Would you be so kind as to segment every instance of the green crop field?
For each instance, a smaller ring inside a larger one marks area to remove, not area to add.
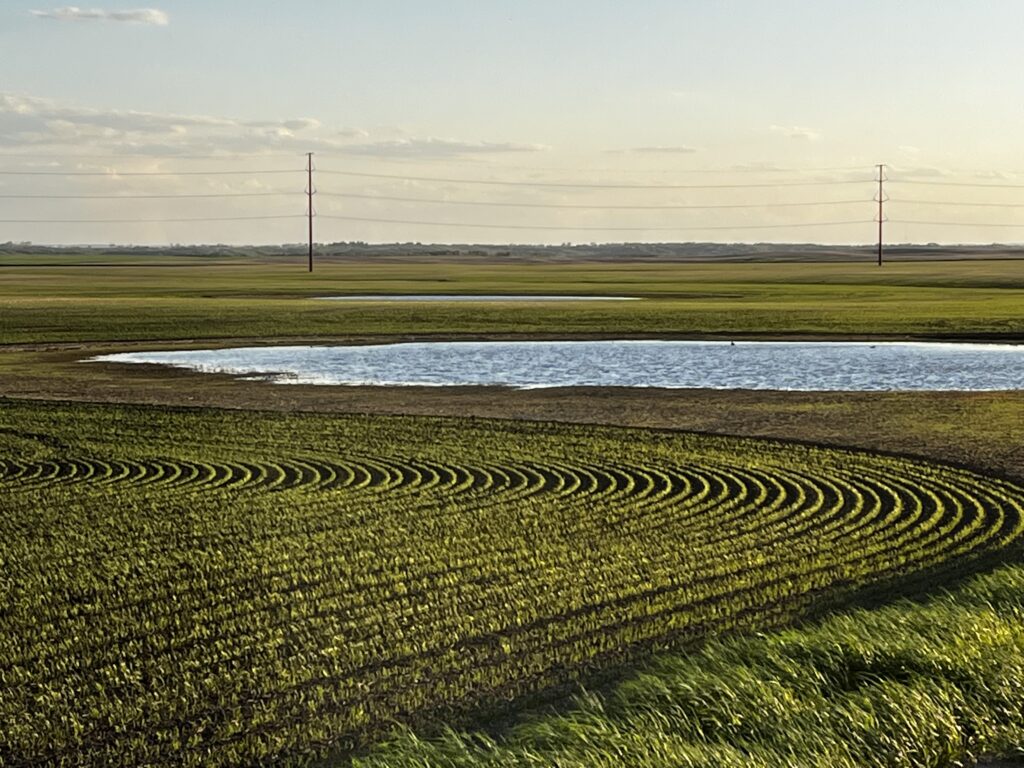
[[[0,256],[0,765],[358,765],[371,768],[504,766],[758,768],[964,767],[980,756],[1024,757],[1024,465],[1024,397],[1019,393],[840,393],[287,387],[153,367],[82,363],[93,354],[128,349],[290,342],[337,343],[423,338],[772,337],[1024,340],[1024,274],[1018,261],[721,264],[362,261],[324,262],[313,275],[277,259],[19,255]],[[381,293],[635,295],[633,302],[354,304],[316,300],[316,296]]]
[[[0,267],[0,343],[300,337],[424,333],[686,334],[703,333],[985,335],[1019,339],[1024,325],[1024,273],[1020,261],[910,262],[889,264],[880,269],[870,264],[776,263],[726,264],[550,264],[326,263],[309,275],[301,264],[165,261],[152,265],[34,264],[23,259]],[[471,305],[451,303],[416,305],[314,301],[315,296],[381,293],[553,294],[634,296],[642,302]]]
[[[1024,487],[961,469],[899,458],[778,443],[652,431],[450,419],[379,418],[7,402],[0,407],[0,480],[4,509],[0,524],[0,764],[288,764],[346,754],[383,736],[397,722],[427,728],[441,722],[481,722],[658,649],[686,646],[716,634],[778,625],[879,592],[919,589],[923,581],[966,573],[1017,545],[1024,522]]]
[[[908,602],[836,616],[815,626],[747,638],[714,639],[696,652],[664,654],[606,693],[582,693],[564,711],[531,718],[497,738],[487,733],[449,733],[427,741],[406,730],[358,762],[359,768],[493,768],[513,766],[524,768],[617,768],[630,765],[651,768],[887,768],[902,766],[1013,768],[1024,755],[1024,568],[1010,565],[921,604]]]

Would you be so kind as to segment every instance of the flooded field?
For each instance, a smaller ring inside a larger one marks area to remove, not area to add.
[[[638,301],[638,297],[618,296],[583,296],[561,295],[540,295],[518,294],[514,295],[488,294],[475,295],[469,294],[387,294],[371,295],[344,295],[315,297],[320,300],[371,302],[483,302],[491,303],[500,302],[533,302],[596,301]]]
[[[1024,389],[1024,347],[1014,345],[931,343],[646,341],[613,341],[433,342],[356,346],[292,346],[125,353],[95,357],[93,361],[159,364],[212,373],[224,373],[288,384],[412,386],[499,386],[515,388],[601,386],[812,391],[976,391]]]

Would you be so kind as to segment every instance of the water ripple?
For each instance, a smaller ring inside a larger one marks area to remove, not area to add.
[[[521,389],[578,386],[601,386],[818,391],[980,391],[1024,389],[1024,346],[991,344],[823,342],[617,341],[433,342],[356,346],[290,346],[123,353],[91,358],[99,362],[159,364],[213,373],[224,373],[288,384],[422,386],[501,386]]]

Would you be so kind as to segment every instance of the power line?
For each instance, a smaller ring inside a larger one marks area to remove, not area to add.
[[[736,165],[728,167],[674,168],[601,167],[586,165],[568,166],[512,165],[470,157],[387,157],[347,151],[340,147],[332,152],[319,153],[319,157],[351,159],[398,164],[413,164],[432,163],[461,164],[492,169],[537,172],[573,172],[687,174],[754,174],[863,172],[864,165],[817,167],[777,167],[750,165]],[[53,160],[58,157],[76,161],[107,160],[124,162],[136,159],[157,159],[165,161],[256,159],[304,157],[306,153],[297,152],[267,151],[174,154],[140,151],[115,154],[64,152],[42,153],[5,152],[0,148],[0,159],[16,159]],[[622,150],[617,154],[635,157],[656,156],[656,152]]]
[[[719,209],[774,208],[802,207],[859,204],[865,204],[865,199],[857,199],[834,201],[814,201],[782,203],[683,205],[607,205],[557,204],[456,200],[347,193],[318,192],[319,196],[328,197],[396,202],[522,208],[590,210],[696,210]]]
[[[1022,208],[1024,208],[1024,203],[973,202],[949,201],[912,199],[906,198],[899,198],[895,201],[899,203],[932,205],[974,207]]]
[[[319,154],[321,158],[343,157],[347,160],[355,159],[398,164],[413,164],[431,163],[462,164],[485,169],[564,173],[573,172],[687,174],[749,174],[863,172],[865,166],[805,167],[770,167],[740,166],[712,168],[646,168],[598,167],[586,165],[572,166],[536,166],[510,165],[466,157],[397,157],[371,156],[360,153],[331,152]],[[634,153],[641,156],[645,153]]]
[[[534,230],[567,231],[676,231],[749,230],[828,226],[858,225],[873,222],[869,220],[813,222],[790,224],[741,225],[733,226],[689,226],[655,227],[636,226],[624,227],[591,227],[484,223],[467,223],[427,220],[411,220],[319,214],[319,218],[332,220],[409,225],[442,226],[461,228]]]
[[[884,213],[884,205],[888,199],[885,194],[884,189],[884,184],[887,179],[885,171],[886,165],[881,163],[877,165],[877,174],[878,192],[874,199],[877,203],[878,207],[878,211],[876,219],[878,227],[877,254],[877,263],[880,268],[883,263],[884,240],[883,239],[883,227],[886,220]]]
[[[603,183],[416,176],[348,170],[318,170],[326,175],[452,184],[579,190],[655,190],[776,189],[792,187],[821,187],[869,183],[875,179],[812,180],[789,177],[776,182],[756,181],[744,183],[676,184]],[[778,209],[864,205],[865,199],[807,200],[787,202],[695,204],[691,203],[650,205],[514,202],[337,192],[324,192],[327,197],[356,200],[372,200],[399,203],[533,209],[636,211]],[[533,230],[577,232],[696,232],[791,229],[864,225],[868,220],[833,220],[812,222],[722,225],[640,226],[583,226],[519,223],[481,223],[323,214],[320,218],[340,221],[403,225],[502,230]],[[121,216],[109,218],[44,218],[0,219],[1,224],[145,224],[281,220],[307,218],[312,250],[313,200],[313,155],[307,153],[305,166],[307,207],[304,214],[138,218]],[[147,200],[249,198],[284,196],[295,193],[284,191],[254,191],[250,192],[224,192],[113,194],[14,193],[0,194],[0,198],[14,200]],[[185,177],[252,176],[263,174],[298,174],[299,169],[268,168],[264,170],[165,171],[116,171],[0,170],[0,176],[25,177]],[[745,172],[739,169],[693,169],[677,173]],[[746,169],[746,172],[779,173],[784,169]]]
[[[107,195],[98,194],[80,195],[50,194],[0,194],[0,199],[34,199],[57,200],[72,199],[76,200],[103,199],[129,200],[134,199],[176,199],[217,198],[259,197],[280,196],[293,196],[295,192],[290,191],[286,192],[258,192],[224,193],[170,194],[129,194]]]
[[[312,274],[314,266],[314,227],[313,222],[315,214],[313,202],[313,197],[315,193],[313,182],[313,152],[307,153],[307,185],[306,189],[307,205],[306,216],[308,220],[308,271]]]
[[[902,179],[897,178],[890,181],[894,183],[925,186],[946,186],[955,187],[988,188],[1024,189],[1024,184],[1002,184],[963,182],[925,181]]]
[[[239,159],[297,158],[305,153],[287,152],[228,152],[201,154],[202,153],[170,154],[163,152],[123,152],[118,154],[59,152],[46,154],[38,153],[8,152],[0,151],[0,159],[14,159],[53,160],[58,157],[76,161],[99,160],[110,160],[122,162],[140,159],[157,159],[162,161],[193,160],[218,160],[223,161]]]
[[[914,168],[908,168],[904,171],[902,167],[898,166],[892,166],[897,173],[904,172],[909,176],[915,176],[928,175],[932,176],[940,174],[947,175],[985,177],[994,177],[998,175],[1004,175],[1019,176],[1024,175],[1024,170],[1008,169],[949,167],[940,169],[934,168],[916,172]]]
[[[717,189],[775,188],[782,187],[827,186],[854,184],[864,184],[876,181],[872,179],[845,180],[835,181],[789,181],[766,183],[683,185],[665,184],[654,185],[646,184],[608,184],[573,182],[537,182],[413,176],[350,171],[343,171],[319,169],[318,173],[342,176],[428,182],[526,187],[547,188],[614,189],[626,190],[630,189],[645,190],[694,189],[698,190]]]
[[[298,174],[300,170],[268,169],[267,170],[211,171],[167,171],[163,172],[137,171],[23,171],[0,170],[0,175],[7,176],[45,176],[68,177],[160,177],[193,176],[257,175],[268,174]]]
[[[290,214],[288,215],[249,216],[219,217],[158,218],[132,219],[126,218],[100,219],[0,219],[0,223],[7,224],[103,224],[170,223],[266,220],[305,218],[305,214]]]
[[[970,227],[983,228],[989,227],[1000,228],[1024,228],[1024,223],[1001,223],[979,222],[962,222],[895,219],[892,223],[919,225],[942,226]]]

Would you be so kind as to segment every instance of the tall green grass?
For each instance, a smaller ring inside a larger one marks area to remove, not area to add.
[[[712,641],[698,652],[666,654],[608,692],[583,694],[563,713],[534,717],[500,737],[450,731],[430,740],[406,731],[355,763],[361,768],[469,768],[518,766],[572,768],[781,768],[903,768],[971,766],[983,755],[1024,758],[1024,565],[1012,564],[971,580],[962,587],[922,603],[904,601],[876,610],[859,610],[830,618],[819,625],[753,637]]]

